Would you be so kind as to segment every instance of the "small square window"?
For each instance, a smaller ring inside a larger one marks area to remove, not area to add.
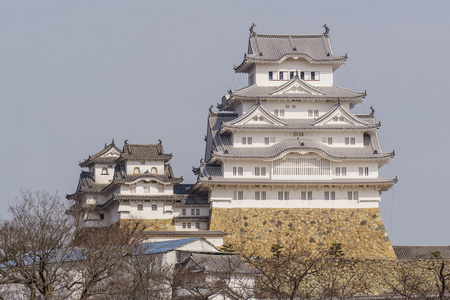
[[[100,220],[104,220],[104,214],[100,214]]]
[[[187,228],[190,229],[191,227],[191,223],[187,223]]]
[[[200,215],[200,209],[196,209],[196,215]]]
[[[186,215],[186,209],[182,209],[182,215]]]
[[[242,144],[245,145],[247,144],[247,140],[246,137],[242,137],[241,141],[242,139]]]
[[[273,80],[273,72],[271,71],[269,71],[269,80]]]
[[[256,116],[254,116],[253,119],[253,121],[258,121],[258,117]]]
[[[196,223],[195,227],[196,229],[200,229],[200,223]]]
[[[137,207],[138,212],[139,211],[143,211],[143,204],[138,204]]]
[[[270,141],[269,137],[265,137],[264,139],[265,145],[269,145],[269,141]]]
[[[289,108],[290,106],[288,103],[286,106],[285,104],[285,108]]]
[[[261,122],[265,120],[264,119],[261,115],[259,118],[260,123]]]
[[[152,211],[157,211],[157,205],[156,204],[152,204],[151,207],[152,207]]]
[[[291,108],[296,108],[296,105],[291,105]]]
[[[186,223],[182,223],[182,228],[186,228],[187,227]]]

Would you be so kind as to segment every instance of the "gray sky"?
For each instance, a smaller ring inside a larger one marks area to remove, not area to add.
[[[392,242],[397,245],[421,245],[450,244],[448,231],[450,227],[448,191],[450,163],[445,154],[450,145],[448,112],[450,107],[446,88],[449,84],[450,61],[448,57],[450,20],[450,5],[448,1],[183,1],[4,1],[0,2],[0,95],[1,102],[0,135],[1,139],[0,214],[6,218],[8,203],[18,195],[21,188],[44,189],[64,195],[75,191],[80,171],[78,162],[102,149],[113,138],[120,147],[126,138],[131,143],[155,143],[161,138],[166,151],[175,155],[171,162],[176,176],[184,176],[184,183],[196,182],[190,167],[197,164],[204,153],[204,138],[208,106],[219,102],[228,89],[236,89],[246,85],[246,78],[234,73],[232,67],[241,62],[248,43],[248,28],[254,21],[258,33],[318,34],[323,32],[322,24],[328,23],[334,52],[338,54],[348,54],[349,60],[335,74],[335,83],[344,87],[369,93],[366,100],[352,111],[369,113],[369,106],[375,107],[377,119],[381,121],[380,137],[384,151],[396,150],[396,158],[381,170],[381,176],[398,176],[399,181],[393,190],[382,195],[381,213]]]

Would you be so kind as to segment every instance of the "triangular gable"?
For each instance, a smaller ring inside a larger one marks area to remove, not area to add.
[[[277,117],[263,108],[259,101],[256,105],[251,108],[248,112],[237,118],[233,120],[228,122],[224,122],[223,125],[230,125],[235,126],[235,125],[258,124],[266,124],[271,125],[286,126],[287,124]],[[258,119],[254,119],[254,117],[257,118]]]
[[[97,157],[107,158],[112,157],[119,157],[121,153],[120,149],[119,149],[116,147],[112,147],[106,151],[105,152],[98,155]]]
[[[273,91],[270,93],[271,95],[294,94],[311,94],[324,95],[324,93],[320,91],[311,85],[302,80],[296,75],[288,82],[278,87]]]
[[[316,126],[331,125],[347,125],[366,126],[371,124],[364,121],[354,115],[347,110],[338,102],[333,108],[324,115],[314,122],[310,124]]]

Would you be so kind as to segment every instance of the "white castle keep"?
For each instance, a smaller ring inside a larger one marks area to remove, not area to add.
[[[87,208],[82,216],[87,226],[108,226],[127,219],[147,219],[155,237],[173,238],[179,236],[201,236],[221,239],[229,229],[216,223],[214,209],[225,210],[254,209],[256,213],[262,209],[301,209],[378,210],[381,193],[396,184],[397,178],[381,178],[377,171],[394,157],[394,152],[384,152],[381,148],[377,132],[381,124],[375,120],[374,109],[368,114],[353,114],[350,110],[365,99],[367,93],[354,91],[333,84],[334,71],[345,63],[347,56],[334,54],[331,46],[328,28],[325,24],[325,33],[315,35],[256,34],[251,26],[248,50],[241,64],[234,67],[235,72],[248,74],[248,86],[228,93],[218,106],[219,112],[213,112],[212,106],[208,117],[205,155],[201,165],[193,170],[199,177],[194,185],[182,185],[182,178],[175,177],[168,162],[172,156],[164,153],[161,143],[148,145],[125,144],[121,150],[113,143],[81,162],[79,166],[89,168],[82,172],[77,191],[67,197],[79,205]]]

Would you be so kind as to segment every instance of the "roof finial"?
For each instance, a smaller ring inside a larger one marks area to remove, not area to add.
[[[256,105],[259,106],[261,105],[260,98],[258,98]]]
[[[299,71],[297,69],[295,75],[297,78],[299,75]]]
[[[327,25],[326,23],[322,26],[325,28],[325,32],[322,34],[326,37],[328,37],[330,29]]]
[[[200,159],[200,163],[202,166],[203,162],[203,158]]]
[[[159,145],[162,145],[162,143],[161,139],[158,139]]]
[[[371,111],[371,113],[369,114],[374,115],[375,110],[372,106],[369,108]]]
[[[107,146],[107,143],[105,142],[104,148],[108,147]]]
[[[255,29],[253,28],[257,26],[253,23],[252,24],[250,28],[249,27],[250,33],[250,37],[252,37],[256,36],[256,34],[253,29]]]
[[[126,140],[125,139],[124,144],[128,144],[128,140]]]
[[[112,138],[112,142],[111,145],[114,146],[115,146],[114,138]]]
[[[209,113],[211,114],[214,112],[212,110],[214,106],[212,104],[209,109]]]

